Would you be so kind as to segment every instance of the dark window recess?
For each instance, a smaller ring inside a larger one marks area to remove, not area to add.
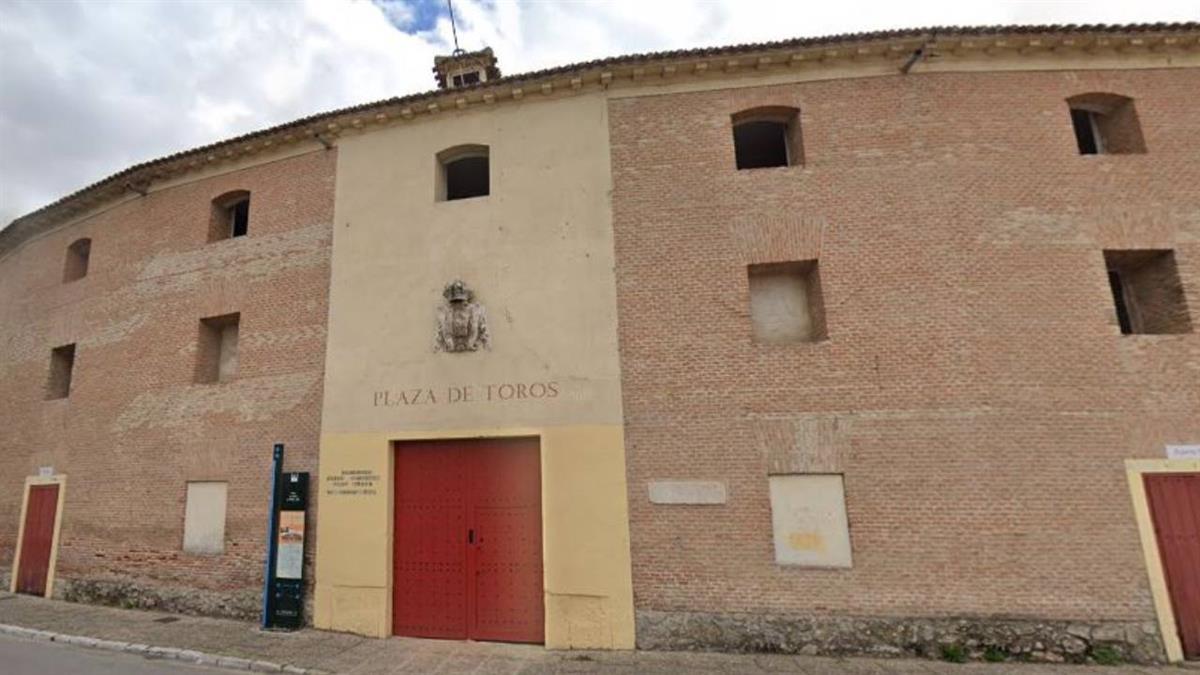
[[[234,204],[229,207],[229,216],[231,227],[231,237],[237,237],[246,235],[248,230],[249,206],[249,199],[245,199]]]
[[[1094,113],[1080,109],[1071,109],[1071,118],[1080,154],[1098,154],[1100,151],[1096,134],[1096,126],[1093,119]]]
[[[1089,93],[1071,97],[1067,101],[1079,153],[1083,155],[1112,154],[1134,154],[1147,152],[1134,102],[1131,98],[1109,93]]]
[[[487,156],[471,156],[447,162],[444,166],[445,174],[446,200],[454,200],[485,196],[489,195],[489,161]]]
[[[478,71],[473,71],[457,75],[454,75],[452,79],[454,86],[458,87],[475,84],[480,82],[480,75]]]
[[[1128,308],[1123,284],[1119,272],[1111,269],[1108,272],[1109,283],[1113,295],[1117,317],[1120,328],[1122,334],[1132,334],[1133,330]]]
[[[70,392],[76,348],[76,344],[71,344],[52,349],[51,361],[46,393],[46,399],[58,399],[67,398]]]
[[[212,201],[211,215],[208,236],[208,241],[213,242],[247,235],[249,226],[249,213],[251,194],[245,190],[235,190],[221,195]]]
[[[785,166],[789,165],[788,148],[788,126],[785,122],[759,120],[739,123],[734,126],[734,139],[737,169],[747,169]]]
[[[1136,250],[1105,250],[1104,256],[1117,319],[1122,334],[1179,334],[1193,332],[1186,298],[1173,250],[1140,249]]]
[[[68,282],[80,279],[87,275],[89,264],[91,239],[84,238],[74,242],[68,248],[64,269],[63,281]]]

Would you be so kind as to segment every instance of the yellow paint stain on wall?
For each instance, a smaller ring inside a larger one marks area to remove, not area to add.
[[[789,534],[788,541],[790,547],[796,550],[823,552],[826,550],[826,544],[824,539],[819,532],[793,532]]]

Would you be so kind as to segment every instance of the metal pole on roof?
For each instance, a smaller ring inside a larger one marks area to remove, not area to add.
[[[449,12],[452,28],[453,37],[455,46],[453,54],[458,54],[463,52],[459,47],[458,39],[457,38],[456,23],[453,10],[452,0],[447,0],[447,4]]]

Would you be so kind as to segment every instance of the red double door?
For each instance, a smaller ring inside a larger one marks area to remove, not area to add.
[[[1200,473],[1181,473],[1177,474],[1146,474],[1145,485],[1161,559],[1183,652],[1186,659],[1200,659]]]
[[[539,441],[535,438],[401,442],[396,445],[394,511],[393,633],[405,636],[543,643],[544,619]]]

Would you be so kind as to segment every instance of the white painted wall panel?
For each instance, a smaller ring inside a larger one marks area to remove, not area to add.
[[[814,567],[852,567],[851,547],[845,504],[843,478],[836,474],[769,475],[776,562],[782,565],[798,565]]]
[[[227,482],[188,482],[187,487],[187,498],[185,512],[183,550],[188,553],[213,555],[223,553],[227,494]]]

